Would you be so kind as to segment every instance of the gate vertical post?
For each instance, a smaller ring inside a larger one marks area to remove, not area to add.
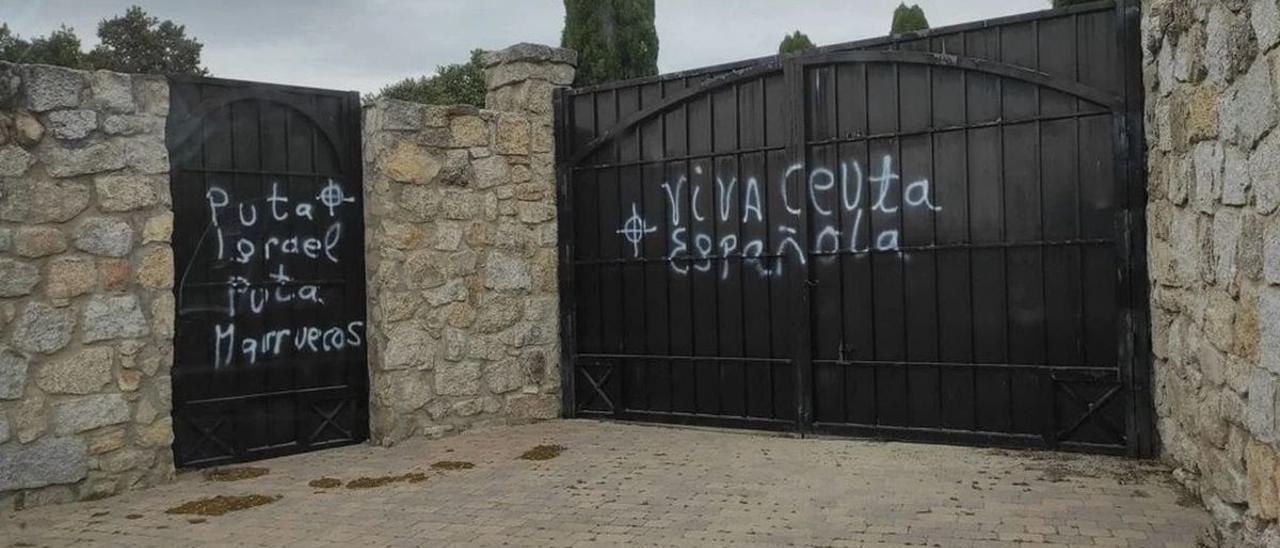
[[[784,87],[787,91],[786,105],[788,134],[786,152],[789,166],[799,166],[798,170],[786,170],[797,175],[782,181],[783,192],[798,197],[796,206],[800,211],[795,237],[803,251],[784,269],[788,276],[788,289],[791,296],[791,324],[793,329],[792,362],[795,372],[797,427],[801,433],[810,432],[813,422],[812,351],[810,290],[812,285],[807,258],[811,240],[809,232],[809,205],[806,189],[808,175],[805,145],[807,122],[805,111],[806,94],[804,72],[805,66],[798,56],[784,61]]]
[[[366,184],[363,167],[363,110],[359,92],[352,91],[345,94],[345,106],[348,118],[342,138],[346,140],[348,150],[346,154],[360,167],[351,169],[347,179],[354,188],[362,203],[361,207],[367,207],[366,194]],[[357,410],[357,416],[365,419],[354,421],[355,437],[360,440],[369,440],[371,429],[370,408],[371,381],[368,363],[369,346],[362,346],[358,353],[367,364],[363,370],[348,369],[348,382],[357,393],[354,404]],[[358,223],[354,228],[355,234],[360,234],[362,252],[354,254],[348,261],[348,268],[352,278],[367,276],[366,254],[362,251],[366,236],[366,215],[363,213],[357,217]],[[363,286],[364,298],[356,302],[354,312],[368,323],[369,297],[368,282],[367,277]],[[300,419],[294,427],[301,425]]]
[[[1151,378],[1152,374],[1151,340],[1146,239],[1146,154],[1144,120],[1144,90],[1142,80],[1141,9],[1139,0],[1117,0],[1115,5],[1121,90],[1124,110],[1117,116],[1115,147],[1118,180],[1117,259],[1121,269],[1118,309],[1122,311],[1118,329],[1121,381],[1129,395],[1126,430],[1128,455],[1147,458],[1156,454],[1157,446]]]
[[[567,150],[571,142],[568,131],[571,126],[567,118],[569,111],[566,104],[568,99],[567,88],[558,87],[553,90],[553,122],[556,174],[557,227],[559,279],[560,341],[560,365],[562,400],[561,417],[573,419],[576,415],[576,366],[575,362],[576,348],[575,318],[574,251],[572,176],[572,167],[568,160],[571,156],[571,151]]]

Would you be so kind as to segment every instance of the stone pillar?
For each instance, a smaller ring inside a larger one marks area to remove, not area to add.
[[[569,86],[574,79],[577,54],[574,50],[527,43],[520,43],[501,50],[485,54],[483,58],[487,86],[486,108],[493,110],[524,113],[549,120],[552,115],[552,92],[555,87]]]
[[[575,52],[523,44],[487,56],[488,107],[425,105],[382,99],[364,107],[364,144],[371,438],[384,446],[415,436],[439,436],[483,424],[505,424],[557,417],[560,410],[557,257],[552,90],[573,80]]]

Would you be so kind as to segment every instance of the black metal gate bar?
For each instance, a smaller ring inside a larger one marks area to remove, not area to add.
[[[364,284],[360,103],[355,93],[196,77],[171,77],[167,135],[175,222],[173,244],[179,277],[174,289],[177,305],[173,378],[174,453],[177,466],[194,467],[257,459],[362,441],[368,437],[366,360],[364,348],[365,293]]]
[[[1149,455],[1153,449],[1146,334],[1142,225],[1141,100],[1136,2],[1119,0],[981,22],[908,35],[827,47],[801,56],[755,60],[677,74],[558,92],[556,96],[565,413],[579,416],[768,428]]]
[[[813,369],[810,289],[816,284],[810,275],[809,262],[802,253],[783,258],[789,262],[786,271],[791,286],[792,304],[791,316],[793,365],[796,377],[796,419],[801,432],[808,431],[813,422],[813,401],[811,390],[813,383]],[[782,179],[784,196],[803,196],[809,170],[807,159],[806,134],[807,128],[805,66],[799,58],[793,58],[784,63],[784,76],[788,96],[787,113],[789,134],[787,150],[788,162],[791,166],[800,166],[794,177]],[[797,226],[796,240],[810,243],[809,200],[798,199],[796,207],[802,220]],[[800,184],[791,185],[793,180]]]
[[[1121,58],[1120,68],[1125,100],[1122,124],[1117,130],[1116,142],[1124,144],[1117,151],[1127,206],[1124,211],[1125,225],[1123,229],[1129,236],[1117,253],[1126,261],[1126,280],[1125,318],[1120,328],[1127,343],[1122,348],[1122,363],[1127,363],[1125,384],[1130,389],[1132,410],[1126,423],[1127,433],[1132,441],[1129,448],[1130,456],[1149,456],[1159,454],[1159,443],[1154,425],[1156,420],[1153,396],[1149,306],[1149,280],[1146,243],[1147,227],[1146,213],[1147,187],[1144,104],[1145,95],[1142,79],[1142,51],[1137,45],[1141,39],[1141,5],[1135,0],[1117,2],[1116,9],[1120,32],[1116,33],[1117,49]]]

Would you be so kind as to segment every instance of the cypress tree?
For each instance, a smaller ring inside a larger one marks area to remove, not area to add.
[[[564,0],[566,14],[561,46],[578,51],[578,63],[575,85],[587,85],[657,74],[658,39],[655,24],[655,0]]]
[[[786,54],[799,52],[814,48],[815,46],[808,36],[797,30],[794,33],[784,36],[779,46],[778,54]]]
[[[903,2],[894,11],[891,27],[891,33],[897,34],[922,30],[929,28],[929,24],[923,10],[917,5],[913,5],[909,7]]]

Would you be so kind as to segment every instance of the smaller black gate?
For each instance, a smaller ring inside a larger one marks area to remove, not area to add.
[[[167,130],[174,215],[176,324],[173,381],[174,455],[177,466],[202,466],[256,459],[357,442],[367,439],[367,381],[359,94],[217,79],[174,77],[170,87],[171,104]]]

